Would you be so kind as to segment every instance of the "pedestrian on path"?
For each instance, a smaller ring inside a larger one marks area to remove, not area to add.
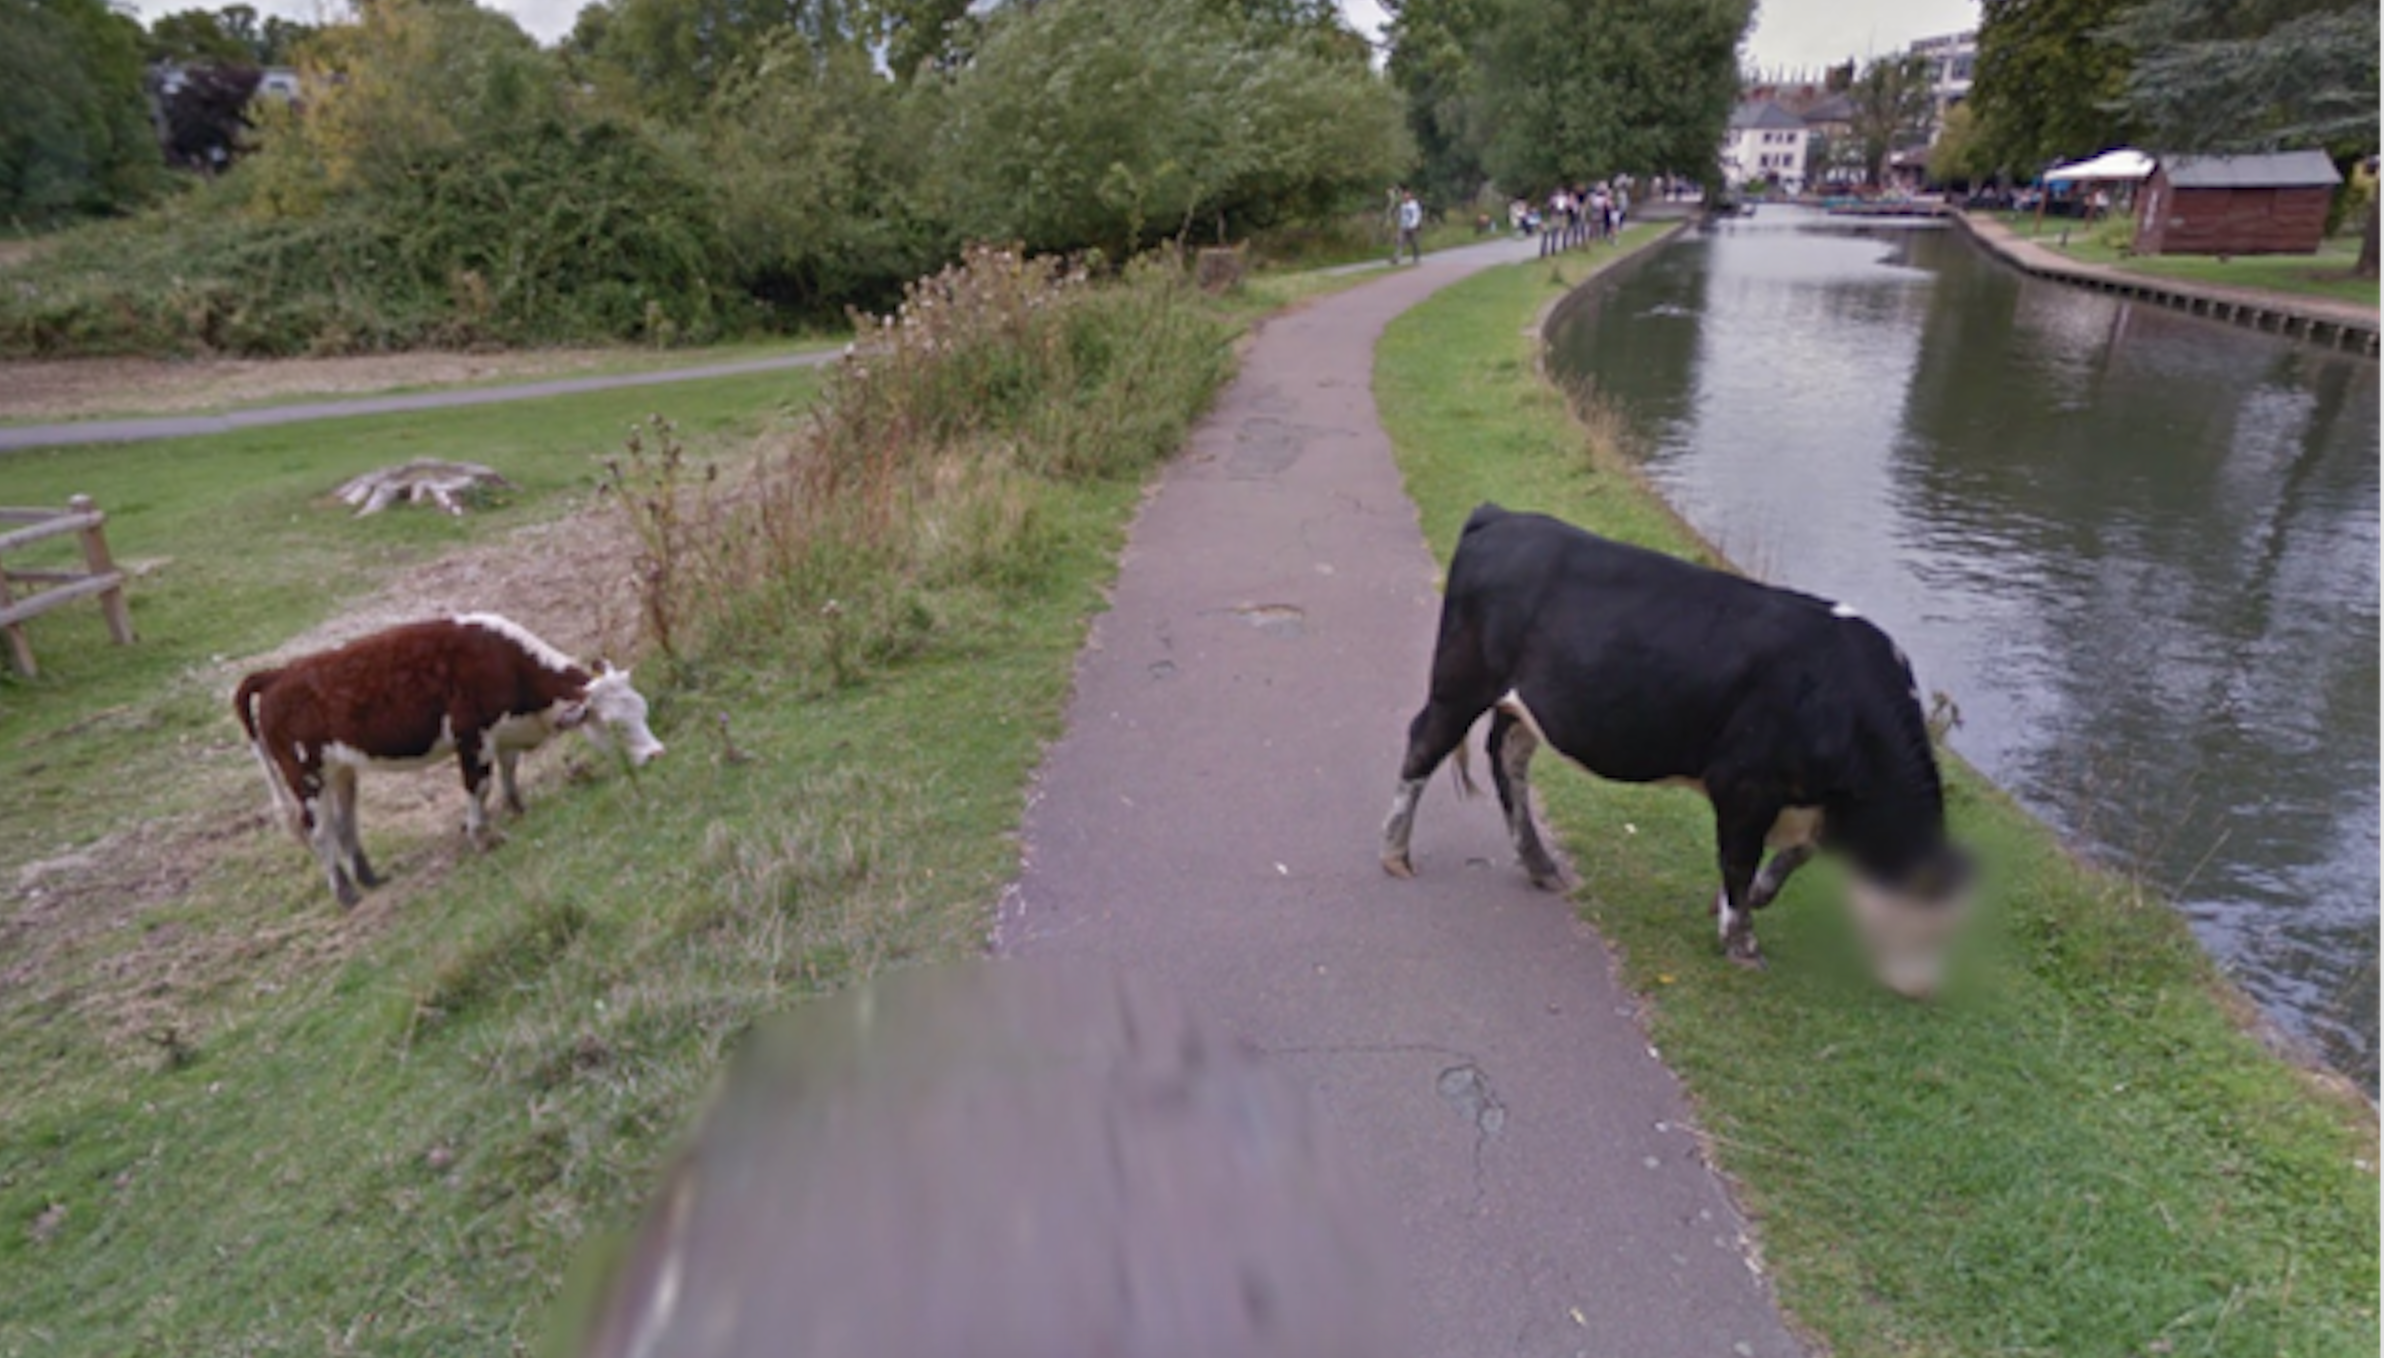
[[[1422,209],[1412,190],[1403,190],[1398,210],[1398,236],[1391,263],[1396,266],[1402,251],[1408,252],[1414,262],[1420,265],[1420,230],[1422,223]]]

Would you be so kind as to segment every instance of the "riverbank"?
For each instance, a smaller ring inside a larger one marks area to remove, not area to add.
[[[2379,317],[2377,307],[2332,298],[2190,280],[2148,272],[2137,268],[2084,262],[2024,238],[1990,214],[1959,212],[1944,214],[1970,238],[1998,258],[2030,275],[2148,301],[2193,314],[2374,356],[2379,351]]]
[[[2243,1030],[2243,1007],[2167,905],[2134,883],[2084,868],[2010,800],[1953,760],[1949,792],[1955,829],[1990,867],[1978,942],[1944,1001],[1915,1007],[1879,992],[1853,963],[1834,870],[1809,869],[1764,919],[1768,972],[1742,974],[1717,957],[1703,905],[1711,893],[1710,814],[1693,795],[1604,784],[1551,765],[1545,807],[1582,875],[1576,901],[1625,955],[1625,979],[1644,999],[1656,1045],[1696,1096],[1714,1160],[1737,1180],[1786,1306],[1837,1353],[2372,1353],[2377,1342],[2374,1114],[2356,1094],[2279,1062]],[[1496,270],[1455,287],[1392,325],[1378,354],[1375,385],[1383,417],[1435,551],[1445,558],[1465,513],[1481,499],[1556,513],[1600,532],[1687,556],[1712,556],[1638,480],[1614,418],[1594,413],[1588,432],[1538,373],[1540,329],[1517,332],[1583,275],[1571,262]]]

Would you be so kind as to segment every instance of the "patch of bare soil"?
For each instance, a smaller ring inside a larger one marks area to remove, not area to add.
[[[0,880],[0,1007],[15,1022],[69,1019],[119,1056],[198,1043],[218,1011],[320,976],[375,937],[414,894],[440,881],[464,853],[461,778],[452,761],[419,771],[370,773],[361,781],[359,818],[377,865],[390,880],[351,912],[335,906],[311,856],[273,813],[259,766],[233,726],[227,697],[241,674],[404,622],[465,610],[502,612],[572,655],[626,659],[636,620],[631,538],[617,516],[600,507],[410,568],[346,611],[266,654],[227,661],[201,679],[226,699],[222,737],[179,747],[173,774],[206,810],[140,821],[83,848],[21,866]],[[520,774],[529,816],[583,758],[569,740],[524,761]],[[195,893],[209,908],[184,913]]]
[[[190,413],[290,398],[371,394],[395,389],[580,373],[623,358],[623,351],[591,348],[519,351],[479,354],[427,352],[268,360],[216,358],[182,360],[134,358],[0,361],[0,419],[54,421],[109,415]]]

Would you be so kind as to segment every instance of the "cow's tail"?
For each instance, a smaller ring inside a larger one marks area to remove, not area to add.
[[[235,713],[248,739],[250,747],[265,777],[277,812],[284,818],[292,832],[305,839],[295,791],[287,787],[280,771],[264,746],[255,709],[257,699],[283,672],[279,669],[270,669],[251,674],[242,680],[234,696]]]
[[[234,698],[235,713],[252,746],[259,744],[259,733],[254,707],[256,698],[279,677],[282,671],[278,669],[269,669],[251,674],[243,679],[237,689]]]
[[[1470,799],[1479,796],[1479,789],[1471,773],[1469,749],[1471,734],[1470,730],[1466,737],[1458,743],[1454,751],[1451,766],[1459,797]]]

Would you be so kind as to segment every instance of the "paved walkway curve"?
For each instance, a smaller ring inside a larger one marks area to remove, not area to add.
[[[525,383],[261,407],[215,414],[106,419],[37,425],[0,426],[0,452],[37,448],[189,437],[307,421],[491,404],[825,365],[842,355],[839,348],[690,367],[556,379]]]
[[[1067,735],[1049,751],[1025,825],[1025,868],[995,938],[1003,953],[1105,961],[1153,978],[1309,1081],[1404,1224],[1417,1354],[1432,1358],[1501,1354],[1724,1358],[1802,1354],[1749,1261],[1739,1216],[1699,1154],[1676,1083],[1649,1047],[1602,943],[1563,899],[1532,891],[1515,867],[1493,804],[1459,804],[1437,778],[1416,831],[1417,880],[1391,880],[1375,855],[1408,720],[1422,699],[1436,614],[1435,570],[1376,416],[1370,388],[1373,345],[1389,320],[1442,286],[1487,265],[1531,256],[1530,243],[1503,242],[1439,255],[1265,324],[1230,387],[1134,525],[1113,599],[1081,660]]]

